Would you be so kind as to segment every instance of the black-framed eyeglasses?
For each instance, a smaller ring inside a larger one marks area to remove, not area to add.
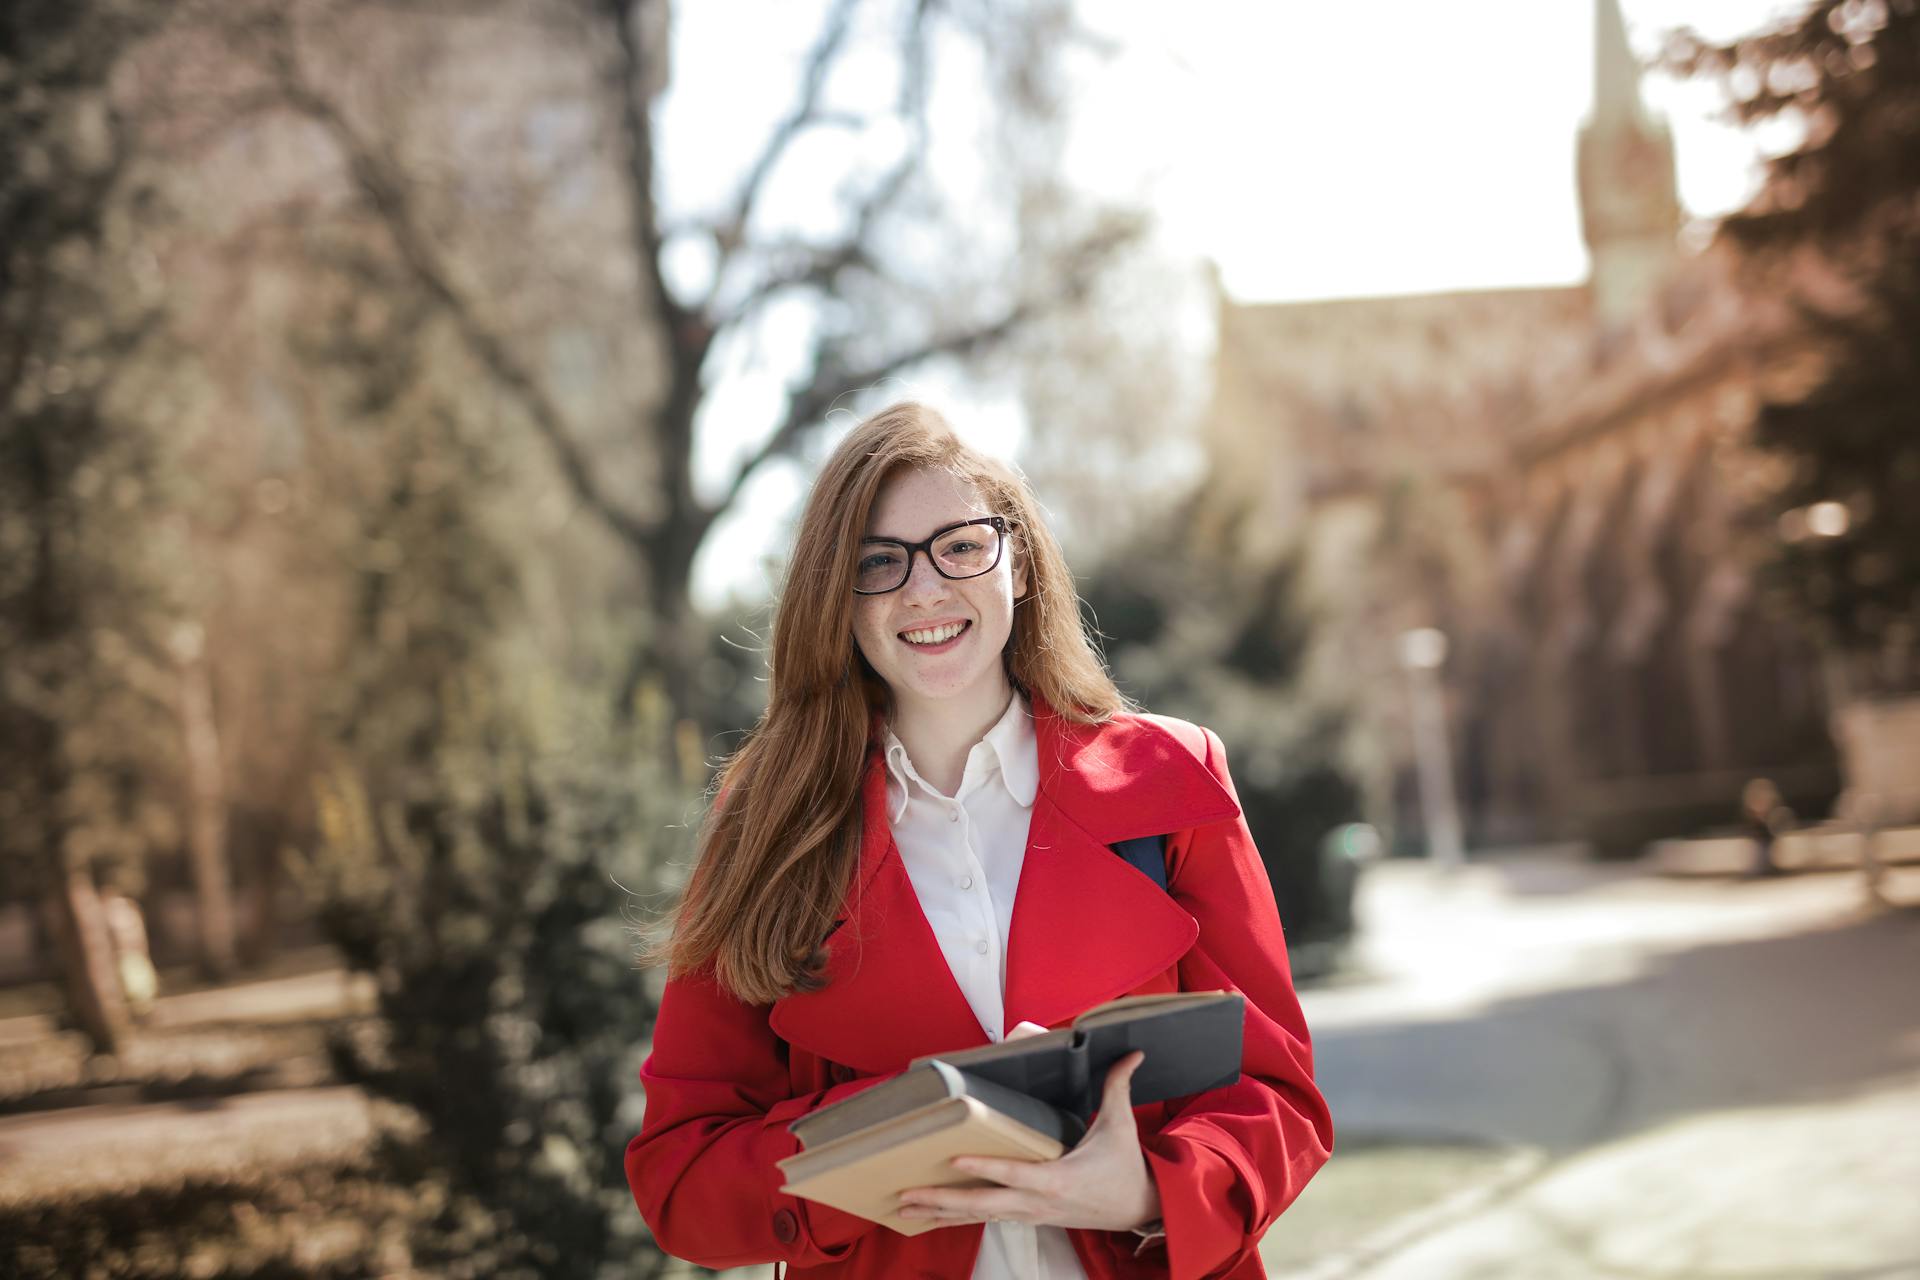
[[[909,579],[914,553],[924,551],[936,571],[950,580],[964,580],[991,572],[1000,561],[1005,542],[1006,518],[995,515],[963,520],[934,531],[927,539],[916,543],[873,537],[863,538],[854,587],[855,593],[865,595],[884,594],[901,588]]]

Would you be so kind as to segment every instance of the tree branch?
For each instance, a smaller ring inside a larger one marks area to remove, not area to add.
[[[909,140],[900,157],[857,205],[847,233],[837,245],[810,248],[798,264],[779,269],[751,289],[731,310],[715,322],[718,330],[742,323],[763,305],[789,289],[809,287],[825,290],[844,270],[873,266],[867,248],[879,219],[895,204],[910,180],[921,168],[927,148],[927,69],[926,22],[928,3],[915,4],[901,33],[899,53],[903,69],[895,113],[909,124]],[[829,46],[824,36],[814,53],[816,66]],[[814,70],[810,65],[808,94],[802,96],[804,104],[815,91]],[[745,213],[740,214],[733,227],[733,234],[743,234]],[[715,273],[715,290],[719,288],[725,263]],[[790,123],[800,120],[803,114],[797,110]],[[776,154],[772,142],[767,155]],[[815,121],[825,118],[815,111]]]
[[[422,225],[403,180],[390,160],[378,153],[335,105],[305,82],[289,43],[284,37],[270,47],[269,60],[287,106],[321,126],[341,151],[353,179],[387,231],[405,266],[424,292],[452,322],[471,353],[526,414],[546,443],[575,496],[629,543],[645,544],[653,524],[624,509],[602,488],[593,463],[572,436],[558,405],[456,282]]]
[[[794,141],[802,132],[824,120],[818,104],[827,78],[844,47],[857,0],[837,0],[808,56],[796,105],[775,128],[742,182],[730,216],[720,225],[718,237],[722,269],[744,239],[745,230],[769,176]]]
[[[848,234],[835,246],[807,246],[797,264],[778,269],[754,287],[730,311],[716,320],[715,329],[724,330],[743,324],[757,310],[782,293],[797,288],[825,289],[844,272],[853,268],[872,269],[873,263],[867,249],[879,217],[894,203],[920,165],[918,149],[910,149],[858,206]]]
[[[1104,263],[1146,232],[1146,223],[1136,218],[1114,218],[1103,223],[1063,254],[1062,285],[1048,297],[1022,299],[993,320],[946,333],[860,368],[848,368],[828,346],[816,356],[812,378],[790,393],[787,412],[779,425],[736,470],[720,500],[699,510],[693,538],[696,545],[719,515],[734,505],[754,471],[772,459],[792,452],[802,437],[846,391],[871,386],[935,357],[968,357],[1004,341],[1037,317],[1083,300]]]
[[[656,170],[649,93],[654,62],[635,24],[638,10],[665,0],[605,0],[607,13],[615,33],[620,52],[615,77],[628,160],[624,173],[629,193],[636,264],[661,318],[677,336],[689,317],[686,309],[672,293],[661,269],[662,236],[655,190]]]
[[[720,500],[700,510],[696,539],[702,538],[713,522],[734,504],[754,472],[773,458],[792,452],[807,429],[817,425],[836,399],[847,391],[880,382],[936,356],[966,357],[1003,340],[1026,323],[1042,308],[1030,302],[1021,302],[992,321],[946,334],[857,369],[849,369],[830,354],[823,355],[807,385],[790,392],[788,411],[779,425],[735,472]]]

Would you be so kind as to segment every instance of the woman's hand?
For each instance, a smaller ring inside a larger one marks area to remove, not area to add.
[[[1145,1056],[1137,1050],[1116,1063],[1108,1073],[1095,1122],[1072,1151],[1055,1160],[1037,1163],[984,1157],[957,1157],[951,1162],[960,1171],[1001,1184],[985,1188],[920,1187],[902,1191],[900,1217],[952,1223],[999,1220],[1091,1229],[1124,1230],[1142,1227],[1161,1216],[1160,1198],[1142,1149],[1130,1101],[1130,1080]]]

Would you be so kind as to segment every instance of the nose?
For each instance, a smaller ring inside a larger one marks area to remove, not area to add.
[[[944,597],[949,591],[949,580],[939,573],[933,564],[931,553],[916,549],[910,558],[909,577],[900,589],[903,596],[936,600]]]

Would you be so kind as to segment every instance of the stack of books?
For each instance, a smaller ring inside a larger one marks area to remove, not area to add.
[[[1059,1030],[916,1060],[900,1076],[800,1118],[789,1125],[804,1150],[778,1164],[785,1177],[784,1191],[867,1218],[910,1236],[939,1223],[897,1217],[897,1194],[911,1186],[990,1186],[951,1167],[952,1158],[963,1155],[1042,1161],[1058,1158],[1078,1142],[1094,1115],[1109,1068],[1135,1049],[1146,1053],[1130,1084],[1133,1106],[1186,1096],[1235,1082],[1240,1075],[1244,998],[1235,992],[1205,992],[1127,997],[1095,1007]]]

